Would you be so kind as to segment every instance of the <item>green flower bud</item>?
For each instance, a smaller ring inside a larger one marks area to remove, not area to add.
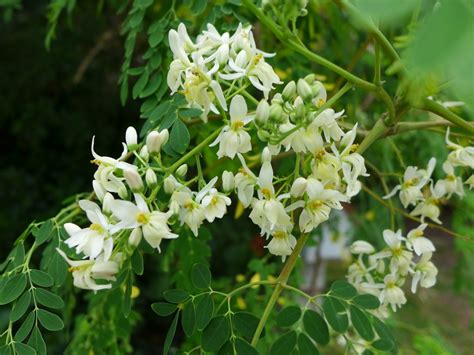
[[[283,121],[284,117],[284,113],[282,107],[278,104],[272,104],[270,107],[270,119],[273,121],[278,123]]]
[[[308,84],[312,85],[316,79],[316,75],[314,74],[308,74],[304,79]]]
[[[311,87],[308,83],[308,82],[302,79],[299,79],[297,85],[297,89],[298,95],[302,97],[304,101],[308,101],[311,100],[312,96],[312,92]]]
[[[260,128],[257,132],[257,135],[260,140],[264,142],[267,142],[269,139],[271,135],[270,134],[268,131],[261,129]]]
[[[265,124],[268,120],[270,113],[270,106],[267,101],[262,99],[259,103],[256,111],[255,118],[256,122],[260,125],[265,125]]]
[[[282,93],[282,96],[285,101],[291,101],[295,95],[296,93],[296,85],[295,81],[290,81],[285,87]]]

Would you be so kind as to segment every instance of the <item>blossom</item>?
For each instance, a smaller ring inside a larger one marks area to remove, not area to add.
[[[403,183],[397,186],[387,195],[382,198],[387,199],[395,195],[397,191],[400,191],[400,200],[405,208],[411,204],[416,205],[419,201],[423,200],[423,195],[420,189],[423,187],[429,182],[436,163],[436,158],[431,158],[428,164],[428,168],[426,170],[422,169],[412,166],[408,166],[404,174],[403,179]]]
[[[468,185],[470,190],[474,188],[474,174],[472,174],[464,183]]]
[[[219,144],[219,149],[216,155],[220,158],[226,156],[233,159],[237,153],[245,153],[251,151],[251,136],[244,130],[245,125],[251,121],[252,117],[247,115],[247,105],[244,98],[240,95],[236,95],[232,99],[229,112],[230,116],[230,124],[225,126],[224,127],[217,138],[210,146],[213,146]]]
[[[305,233],[310,232],[320,224],[328,219],[331,209],[342,209],[341,201],[347,201],[346,197],[336,190],[329,189],[325,189],[321,182],[313,178],[308,178],[307,182],[306,193],[308,198],[304,205],[304,209],[301,213],[299,220],[299,226],[301,231]]]
[[[227,211],[227,206],[231,205],[231,199],[225,195],[221,193],[213,187],[217,181],[217,177],[215,177],[197,194],[196,198],[196,202],[200,203],[204,210],[204,214],[206,219],[211,223],[217,218],[221,218],[225,215]]]
[[[407,235],[407,240],[406,244],[408,249],[415,251],[416,255],[421,255],[428,252],[434,252],[435,248],[432,242],[428,238],[424,237],[424,231],[428,224],[422,224],[415,229],[412,229]]]
[[[157,248],[161,252],[160,246],[162,239],[174,239],[178,237],[178,235],[171,232],[167,224],[172,214],[170,211],[165,213],[155,210],[150,212],[148,206],[142,196],[138,194],[134,194],[136,204],[129,201],[115,200],[112,204],[111,208],[113,216],[119,220],[119,223],[117,223],[116,228],[127,229],[133,229],[141,228],[144,238],[153,248]]]
[[[203,206],[195,200],[192,191],[187,188],[183,186],[181,189],[175,191],[172,195],[170,201],[170,208],[173,212],[177,213],[180,221],[181,225],[186,224],[191,230],[196,237],[198,234],[198,230],[201,225],[206,218],[205,212]]]
[[[434,187],[434,189],[432,184],[430,187],[431,195],[422,201],[416,206],[414,210],[409,213],[413,216],[419,216],[423,224],[425,219],[425,218],[429,218],[435,222],[441,224],[443,223],[439,220],[440,210],[438,205],[441,198],[444,194],[444,190],[439,185]]]
[[[328,144],[331,140],[335,141],[339,141],[343,137],[344,133],[338,125],[336,120],[344,114],[344,110],[337,113],[332,109],[326,109],[318,115],[312,122],[315,126],[320,127],[324,135],[325,139]]]
[[[449,139],[450,130],[449,126],[446,133],[446,141],[448,148],[453,151],[448,155],[448,161],[451,165],[456,166],[462,166],[469,167],[474,170],[474,147],[470,146],[466,147],[462,147],[461,145],[456,144]]]
[[[281,143],[287,150],[292,149],[297,153],[304,152],[309,152],[313,154],[324,148],[324,144],[319,128],[314,124],[310,124],[307,128],[303,127],[297,128],[297,126],[289,122],[284,124],[280,125],[280,130],[283,134],[287,134],[287,132],[294,131],[283,139]]]
[[[462,197],[464,195],[463,184],[461,178],[456,176],[453,165],[448,161],[443,162],[443,169],[446,174],[447,175],[445,179],[439,180],[436,183],[435,188],[440,191],[443,195],[447,194],[447,198],[450,198],[452,195],[454,193]]]
[[[383,289],[380,294],[379,299],[381,303],[385,305],[387,304],[391,306],[393,311],[395,312],[397,308],[406,303],[407,301],[403,291],[397,284],[397,280],[395,276],[391,274],[385,276],[384,281]]]
[[[103,253],[103,260],[108,260],[112,253],[113,245],[113,241],[111,237],[111,231],[112,227],[109,223],[107,219],[102,213],[98,205],[88,200],[81,200],[79,203],[80,208],[85,212],[88,218],[91,223],[89,227],[82,229],[74,223],[67,223],[63,226],[70,237],[64,241],[71,248],[75,247],[76,253],[83,253],[87,258],[94,259]]]
[[[242,155],[238,153],[238,157],[241,162],[242,167],[239,171],[235,176],[235,187],[237,188],[238,198],[245,208],[251,204],[254,193],[255,187],[256,182],[257,184],[257,178],[252,171],[248,168]]]
[[[97,284],[95,280],[99,279],[103,280],[112,281],[116,280],[115,276],[119,270],[119,265],[121,258],[121,254],[117,254],[112,260],[105,260],[102,254],[97,260],[83,260],[77,261],[69,259],[63,251],[57,248],[57,252],[61,255],[70,266],[69,270],[72,272],[74,286],[84,289],[96,291],[105,289],[109,289],[112,287],[112,283],[104,284]]]
[[[404,239],[401,234],[401,229],[394,232],[388,229],[383,231],[383,236],[384,240],[388,247],[386,250],[380,252],[371,256],[375,260],[390,257],[390,271],[394,274],[398,272],[399,274],[404,275],[408,273],[408,272],[413,255],[410,251],[405,249],[402,243]]]
[[[435,285],[436,281],[436,277],[438,273],[438,269],[435,266],[430,260],[432,256],[432,252],[427,252],[422,255],[419,261],[416,265],[414,269],[414,276],[413,274],[411,289],[414,294],[417,288],[418,283],[420,283],[420,287],[429,288]]]
[[[266,247],[269,251],[271,253],[278,256],[282,256],[282,261],[284,262],[287,256],[291,254],[297,242],[295,237],[289,233],[284,231],[279,230],[272,233],[272,238]]]
[[[369,254],[374,253],[375,249],[371,244],[367,242],[362,240],[358,240],[353,243],[352,244],[350,248],[351,253],[356,254]]]

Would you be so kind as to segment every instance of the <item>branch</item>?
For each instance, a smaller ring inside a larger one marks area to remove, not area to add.
[[[464,129],[473,134],[474,134],[474,126],[469,122],[465,120],[453,112],[441,105],[432,100],[426,98],[423,101],[422,105],[418,107],[419,109],[431,112],[436,114],[442,117],[456,125]]]

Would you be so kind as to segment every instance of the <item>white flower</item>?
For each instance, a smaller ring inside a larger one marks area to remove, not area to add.
[[[443,169],[447,175],[445,179],[439,180],[436,183],[435,188],[440,191],[442,191],[443,195],[447,194],[447,198],[451,197],[453,193],[458,194],[461,198],[464,194],[463,185],[461,178],[456,176],[455,173],[454,168],[448,160],[443,163]]]
[[[77,254],[83,253],[87,258],[94,259],[103,253],[103,260],[108,260],[112,254],[113,242],[111,235],[112,226],[108,223],[107,219],[102,213],[98,205],[88,200],[83,200],[79,201],[80,208],[85,212],[91,224],[88,228],[81,229],[80,227],[72,223],[67,223],[63,226],[70,237],[64,241],[71,248],[75,248]]]
[[[402,242],[404,239],[401,234],[401,230],[397,230],[397,233],[387,229],[383,231],[383,236],[384,240],[388,247],[387,250],[382,251],[371,256],[374,261],[383,258],[390,257],[390,270],[393,274],[398,273],[401,275],[406,275],[408,272],[410,267],[410,263],[413,257],[412,252],[406,250],[402,244]]]
[[[301,213],[299,220],[299,226],[301,231],[305,233],[310,232],[320,224],[328,219],[331,209],[342,209],[341,201],[347,201],[346,197],[338,191],[330,189],[325,189],[321,182],[313,178],[308,178],[307,182],[306,193],[308,197],[303,210]]]
[[[441,198],[444,194],[444,190],[442,190],[440,186],[435,186],[434,189],[432,185],[430,187],[431,195],[417,205],[414,210],[409,213],[413,216],[419,216],[423,224],[425,219],[425,218],[429,218],[439,224],[443,223],[439,220],[440,210],[438,205]]]
[[[131,190],[134,192],[139,192],[143,191],[144,187],[142,179],[139,173],[134,169],[124,169],[123,172],[124,177]]]
[[[287,256],[291,254],[297,242],[295,237],[286,231],[282,231],[278,230],[278,231],[273,232],[271,240],[266,247],[272,255],[282,256],[282,261],[284,262]]]
[[[178,213],[178,215],[181,225],[186,224],[191,230],[196,237],[198,234],[198,230],[201,225],[206,218],[203,207],[199,203],[194,200],[192,191],[184,187],[181,188],[181,189],[174,192],[171,197],[170,202],[170,209]]]
[[[95,260],[83,260],[77,261],[69,259],[64,252],[57,248],[57,252],[63,257],[70,266],[69,270],[72,272],[74,286],[84,289],[97,291],[105,289],[109,289],[113,286],[110,284],[97,284],[95,280],[100,279],[110,281],[115,281],[115,276],[119,270],[119,263],[121,259],[121,255],[117,254],[113,260],[105,260],[102,255]]]
[[[323,149],[324,143],[318,127],[312,123],[307,128],[301,127],[296,130],[283,139],[281,143],[287,150],[292,149],[297,153],[304,152],[309,152],[314,154]],[[282,133],[285,134],[290,131],[294,130],[297,127],[291,123],[283,123],[279,128]]]
[[[307,184],[307,179],[306,179],[302,177],[298,177],[293,183],[290,192],[291,196],[296,198],[302,196],[306,190]]]
[[[403,181],[402,185],[398,185],[388,194],[382,198],[387,199],[395,195],[397,191],[400,191],[400,200],[405,208],[411,204],[416,205],[419,201],[423,200],[423,196],[421,189],[430,181],[431,175],[433,171],[436,164],[436,158],[431,158],[428,164],[427,170],[419,169],[413,166],[408,166],[404,174]]]
[[[409,250],[413,250],[417,255],[421,255],[425,253],[430,253],[435,251],[435,248],[432,242],[428,238],[424,237],[424,231],[428,224],[422,224],[416,228],[408,232],[407,237],[406,245]]]
[[[137,148],[137,132],[135,128],[131,126],[129,127],[128,127],[126,131],[125,138],[126,144],[129,150],[133,150]]]
[[[343,115],[344,111],[341,111],[337,113],[332,109],[326,109],[318,115],[313,121],[312,124],[322,129],[325,138],[328,143],[332,141],[339,141],[343,137],[344,133],[338,125],[336,120]]]
[[[226,156],[233,159],[237,153],[247,153],[252,149],[251,144],[251,137],[245,130],[244,126],[251,121],[252,117],[247,115],[247,105],[245,100],[241,95],[237,95],[231,100],[229,115],[230,113],[230,125],[224,126],[221,132],[214,142],[209,146],[213,146],[219,144],[219,149],[216,155],[220,158]]]
[[[393,311],[396,312],[397,308],[406,303],[406,298],[402,289],[397,286],[397,278],[393,275],[390,274],[385,276],[383,289],[380,294],[379,299],[382,304],[385,305],[387,304],[391,306]]]
[[[259,174],[258,181],[259,190],[258,191],[259,199],[255,199],[252,205],[252,211],[249,216],[253,222],[261,228],[261,235],[269,235],[277,231],[291,231],[293,225],[290,218],[286,212],[284,206],[275,195],[273,184],[273,169],[269,160],[264,160]],[[262,154],[262,156],[266,156],[268,154]]]
[[[115,200],[112,204],[111,208],[113,216],[119,220],[119,223],[114,227],[124,229],[134,229],[141,228],[145,240],[154,248],[156,248],[161,251],[160,246],[162,239],[174,239],[178,237],[178,235],[171,232],[167,224],[172,214],[170,211],[164,213],[156,210],[151,212],[142,196],[138,194],[134,194],[135,198],[136,204],[129,201]]]
[[[474,174],[472,174],[464,183],[468,185],[470,190],[472,190],[474,187]]]
[[[147,150],[149,154],[158,153],[160,152],[161,148],[162,147],[166,144],[169,138],[169,133],[167,129],[163,130],[159,132],[155,131],[150,132],[147,136],[146,140],[146,144]]]
[[[235,185],[237,189],[238,197],[239,201],[243,204],[244,207],[247,207],[251,204],[254,193],[255,185],[257,182],[257,178],[249,168],[248,168],[242,155],[238,153],[238,157],[241,162],[242,166],[239,172],[235,176]]]
[[[449,140],[450,128],[448,127],[446,134],[446,141],[448,148],[453,151],[448,155],[448,161],[454,166],[462,166],[469,167],[474,169],[474,147],[470,146],[466,147],[463,147]]]
[[[430,260],[433,254],[429,252],[422,255],[420,261],[416,265],[414,270],[414,274],[412,278],[412,282],[411,289],[414,294],[417,288],[418,283],[420,283],[420,287],[429,288],[435,285],[436,281],[436,277],[438,273],[438,269],[435,266]]]
[[[374,268],[367,268],[362,258],[360,256],[355,262],[350,265],[348,269],[348,273],[347,277],[349,282],[355,285],[360,285],[364,280],[368,280],[371,285],[374,281],[370,272]]]
[[[339,188],[341,178],[340,177],[339,172],[341,168],[341,162],[339,158],[332,154],[327,152],[325,149],[322,149],[316,153],[312,162],[312,172],[311,177],[312,177],[320,181],[325,185],[334,188]]]
[[[354,242],[353,242],[350,248],[351,253],[354,254],[372,254],[375,250],[375,248],[369,243],[365,241],[359,240]]]
[[[196,202],[200,203],[204,210],[204,214],[206,219],[211,223],[217,218],[221,218],[225,215],[227,211],[227,206],[231,205],[231,199],[223,194],[213,187],[217,181],[217,177],[215,177],[196,195]]]

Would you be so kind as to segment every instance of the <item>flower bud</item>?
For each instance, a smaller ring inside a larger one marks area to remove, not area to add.
[[[133,169],[125,169],[123,173],[126,181],[130,188],[133,192],[139,192],[143,191],[144,186],[141,177],[137,171]]]
[[[137,142],[137,132],[134,127],[130,127],[132,126],[128,127],[125,134],[125,138],[127,146],[130,151],[132,151],[136,149],[138,145]]]
[[[167,142],[169,138],[169,133],[167,129],[164,130],[160,132],[154,131],[153,131],[149,133],[146,139],[146,145],[150,154],[159,153],[161,149],[161,147],[165,145]]]
[[[166,129],[162,130],[159,134],[160,134],[160,136],[162,142],[162,146],[164,146],[168,141],[169,137],[169,133],[168,129]]]
[[[149,158],[149,156],[148,149],[146,145],[144,145],[140,151],[140,153],[139,154],[142,159],[146,162],[148,162]]]
[[[267,101],[262,99],[259,103],[256,110],[255,119],[256,120],[258,124],[263,125],[267,122],[270,114],[270,107]]]
[[[167,194],[172,194],[174,191],[176,187],[176,178],[175,180],[174,176],[171,175],[166,178],[165,178],[163,182],[164,190]]]
[[[150,168],[148,168],[145,175],[145,179],[148,186],[148,187],[152,188],[156,187],[157,183],[157,177],[154,171]]]
[[[278,104],[272,104],[270,107],[270,119],[278,123],[283,121],[284,116],[282,107]]]
[[[312,85],[313,83],[316,79],[316,75],[312,73],[313,74],[308,74],[304,79],[308,84]]]
[[[129,245],[136,247],[139,245],[142,237],[142,233],[141,228],[134,228],[131,233],[128,240]]]
[[[112,194],[108,192],[107,192],[104,197],[102,204],[102,209],[105,214],[111,214],[111,207],[114,201],[114,198]]]
[[[297,85],[297,89],[298,95],[302,97],[304,101],[307,101],[311,99],[312,97],[312,93],[311,86],[305,80],[301,79],[299,79]]]
[[[370,254],[374,252],[375,250],[373,246],[369,243],[365,241],[359,240],[357,241],[356,241],[350,246],[350,250],[352,254]]]
[[[99,201],[102,202],[106,191],[103,186],[99,181],[95,180],[94,179],[92,183],[94,192]]]
[[[123,183],[119,184],[121,185],[118,189],[118,193],[119,197],[123,199],[127,199],[128,197],[128,191],[126,187]]]
[[[305,116],[305,114],[306,108],[302,98],[299,96],[295,99],[294,103],[296,116],[301,118]]]
[[[262,157],[261,155],[262,163],[267,162],[271,162],[271,158],[272,156],[270,151],[268,147],[265,147],[262,152]]]
[[[291,101],[295,95],[296,93],[296,85],[295,81],[290,81],[285,87],[282,93],[282,96],[285,101]]]
[[[306,189],[307,184],[307,180],[305,178],[301,177],[298,177],[293,183],[291,188],[290,193],[292,197],[299,197],[303,195]]]
[[[281,93],[278,93],[274,95],[271,101],[272,104],[284,104],[284,100]]]
[[[71,223],[65,223],[64,226],[64,228],[68,235],[71,236],[75,233],[80,231],[81,229],[80,227],[75,224]]]
[[[270,137],[270,133],[267,131],[263,129],[259,129],[257,132],[257,135],[260,140],[264,142],[266,142],[268,141]]]
[[[224,171],[222,175],[222,186],[224,191],[226,192],[230,192],[234,189],[235,185],[234,175],[230,172],[228,171]]]
[[[185,164],[181,165],[181,166],[177,168],[176,173],[177,175],[181,177],[185,177],[186,173],[187,175],[188,168],[187,164]]]

